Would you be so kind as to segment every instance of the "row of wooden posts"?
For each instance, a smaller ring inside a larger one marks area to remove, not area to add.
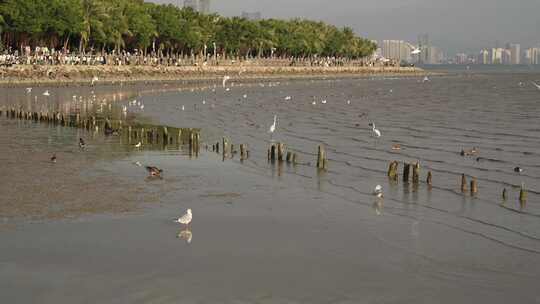
[[[112,134],[119,135],[123,141],[129,144],[135,144],[140,142],[144,145],[154,145],[164,147],[168,145],[178,145],[189,144],[190,155],[198,155],[200,150],[200,133],[197,129],[180,128],[176,128],[164,126],[142,125],[127,125],[125,121],[119,120],[112,120],[93,115],[92,116],[82,117],[79,113],[73,114],[66,114],[59,112],[40,112],[24,111],[20,109],[12,108],[0,109],[0,116],[4,115],[8,118],[25,120],[62,126],[80,128],[92,131],[102,131],[106,134]]]
[[[420,166],[419,162],[413,163],[415,164],[404,163],[403,171],[403,175],[402,177],[404,182],[408,182],[409,180],[411,168],[412,166],[412,180],[413,184],[418,184],[420,177]],[[478,185],[476,177],[472,177],[470,184],[470,189],[467,188],[467,179],[465,174],[461,174],[461,189],[462,193],[466,193],[470,190],[471,197],[478,193]],[[392,161],[389,166],[388,173],[389,179],[397,181],[398,179],[398,171],[399,163],[396,161]],[[522,185],[520,192],[519,199],[521,203],[526,202],[527,198],[527,192]],[[432,172],[428,171],[426,179],[426,184],[431,187],[432,185]],[[507,191],[504,187],[502,194],[503,200],[507,200]]]
[[[238,152],[235,148],[234,144],[230,143],[229,142],[224,136],[221,141],[221,145],[219,141],[212,145],[212,151],[222,155],[223,160],[224,160],[228,157],[234,157],[234,155]],[[240,160],[243,161],[249,158],[249,153],[248,146],[245,144],[241,144],[239,145],[240,153]]]

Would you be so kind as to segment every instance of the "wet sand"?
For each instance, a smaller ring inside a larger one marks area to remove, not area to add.
[[[280,82],[262,87],[256,83],[236,84],[230,90],[208,87],[201,90],[141,87],[123,88],[133,93],[124,101],[114,101],[114,106],[123,107],[136,95],[146,108],[129,108],[129,114],[151,123],[181,128],[200,128],[203,142],[211,145],[225,136],[235,144],[248,143],[251,158],[241,163],[237,157],[223,161],[217,153],[203,151],[198,157],[191,157],[182,150],[134,150],[115,138],[93,137],[81,130],[50,127],[0,118],[2,129],[0,159],[19,176],[3,180],[1,206],[40,202],[31,188],[41,185],[44,198],[52,194],[60,209],[76,206],[85,212],[68,212],[60,219],[41,212],[27,220],[23,217],[31,208],[0,216],[5,227],[0,231],[0,282],[0,302],[80,303],[87,301],[111,303],[287,303],[429,302],[446,303],[478,302],[505,303],[512,301],[531,303],[540,301],[536,289],[540,266],[540,199],[540,131],[535,123],[540,116],[537,102],[540,92],[529,85],[521,87],[517,83],[540,79],[540,74],[465,74],[433,77],[429,83],[420,83],[418,78],[342,79]],[[390,160],[422,163],[422,181],[428,169],[433,172],[433,187],[389,182],[385,173]],[[267,131],[274,113],[278,115],[278,127],[273,139],[285,142],[290,150],[299,154],[301,165],[270,164],[265,160],[270,137]],[[477,177],[480,189],[475,198],[461,193],[458,180],[462,173]],[[164,180],[147,180],[145,170],[132,164],[137,161],[165,168]],[[316,147],[325,143],[329,158],[329,172],[319,172],[315,167]],[[195,217],[188,233],[172,221],[190,207]],[[3,104],[28,102],[16,89],[5,89]],[[40,160],[61,149],[65,154],[59,170]],[[518,187],[523,181],[530,193],[526,206],[517,201]],[[368,121],[375,121],[383,136],[376,141],[370,135]],[[480,158],[459,156],[460,149],[478,148]],[[384,200],[376,200],[371,193],[377,183],[384,187]],[[56,94],[68,96],[79,89],[64,88],[61,94],[52,90],[51,100],[62,101]],[[81,153],[76,144],[80,134],[87,139],[89,150]],[[100,203],[92,210],[83,210],[94,195]],[[500,193],[505,186],[510,194],[504,203]],[[521,175],[512,171],[517,165],[526,169]],[[112,88],[95,88],[97,95]],[[23,134],[23,139],[13,140],[13,134]],[[36,179],[54,175],[54,181]],[[398,142],[403,150],[390,150]],[[77,191],[86,197],[77,202]]]

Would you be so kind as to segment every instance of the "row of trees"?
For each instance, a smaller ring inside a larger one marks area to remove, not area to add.
[[[117,51],[138,49],[145,52],[153,50],[171,53],[198,54],[206,51],[242,56],[267,56],[273,53],[278,56],[342,56],[354,58],[369,56],[377,46],[368,40],[356,36],[350,27],[341,29],[324,23],[298,19],[290,20],[269,19],[257,21],[252,21],[237,17],[227,18],[214,14],[201,14],[188,8],[181,9],[172,5],[160,5],[137,0],[0,0],[0,29],[3,45],[17,49],[23,46],[45,46],[58,49],[77,49],[83,53],[90,48],[98,50]]]

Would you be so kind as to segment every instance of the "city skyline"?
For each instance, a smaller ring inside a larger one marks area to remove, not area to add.
[[[384,1],[368,0],[363,1],[343,0],[333,1],[331,6],[324,0],[296,0],[292,2],[284,0],[213,0],[211,11],[228,16],[240,16],[243,11],[254,12],[261,12],[265,18],[291,18],[298,17],[325,21],[340,26],[350,26],[360,35],[369,39],[386,40],[395,39],[416,42],[418,33],[429,33],[433,43],[452,55],[461,52],[471,53],[492,45],[499,41],[508,41],[521,44],[525,48],[536,46],[540,41],[540,19],[536,16],[540,8],[540,1],[532,0],[520,0],[512,2],[505,0],[456,0],[451,2],[442,0],[388,0]],[[176,3],[169,0],[152,0],[158,3]]]

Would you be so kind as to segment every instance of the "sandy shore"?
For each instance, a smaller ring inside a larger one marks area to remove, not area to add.
[[[53,85],[57,86],[81,84],[89,84],[95,75],[99,78],[98,84],[111,84],[119,82],[142,82],[190,80],[212,80],[221,79],[225,74],[238,79],[255,79],[262,78],[266,79],[281,78],[307,78],[356,76],[357,77],[376,75],[420,75],[427,74],[424,70],[412,67],[365,67],[355,66],[333,67],[306,67],[276,66],[252,66],[246,65],[224,66],[193,66],[171,67],[160,66],[156,67],[147,66],[46,66],[19,65],[0,69],[0,86],[14,86],[31,84],[38,85]]]

